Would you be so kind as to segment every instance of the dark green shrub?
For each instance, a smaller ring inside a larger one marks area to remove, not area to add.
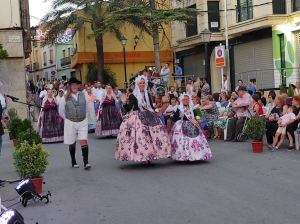
[[[24,119],[22,122],[22,124],[18,127],[16,135],[18,137],[19,134],[26,131],[26,130],[30,128],[31,125],[29,120],[28,119]]]
[[[17,135],[18,128],[21,124],[22,126],[22,120],[20,118],[16,118],[12,120],[11,120],[9,124],[9,130],[13,139],[16,139]]]
[[[281,86],[279,92],[281,95],[281,92],[286,91],[285,87],[282,85]]]
[[[25,142],[23,141],[28,141],[26,142],[30,143],[30,129],[28,128],[27,130],[22,132],[17,135],[17,147],[20,147],[21,143]],[[37,133],[32,127],[31,131],[32,143],[37,145],[38,144],[42,143],[42,140],[39,134],[40,133]]]
[[[294,92],[292,88],[292,84],[289,84],[288,91],[287,90],[288,97],[293,97],[294,96]]]
[[[257,116],[253,116],[247,124],[246,132],[247,136],[255,142],[258,142],[262,141],[263,136],[266,131],[266,124],[261,118]]]

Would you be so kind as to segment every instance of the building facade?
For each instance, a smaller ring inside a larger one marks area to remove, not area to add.
[[[0,43],[3,44],[3,48],[8,52],[9,56],[8,58],[0,60],[0,81],[4,85],[0,87],[0,91],[3,95],[5,93],[16,97],[20,99],[20,101],[25,102],[26,98],[26,86],[25,63],[25,57],[27,57],[31,50],[31,42],[26,40],[29,35],[30,26],[29,19],[29,11],[28,0],[12,0],[10,1],[0,1],[0,13],[1,17],[0,24]],[[7,98],[7,108],[14,108],[18,110],[18,115],[22,118],[27,117],[27,113],[26,106],[13,102]]]
[[[242,79],[247,86],[250,78],[256,78],[258,87],[262,89],[277,88],[282,84],[295,83],[299,76],[297,61],[300,59],[296,54],[297,40],[297,20],[300,8],[299,1],[295,0],[227,0],[227,14],[229,46],[229,60],[228,67],[224,68],[224,72],[230,78],[232,90],[236,85],[238,80]],[[195,24],[186,27],[182,24],[178,23],[173,23],[171,29],[172,47],[176,56],[176,60],[180,62],[184,73],[191,73],[199,77],[205,77],[204,49],[201,39],[201,31],[207,28],[212,32],[211,41],[208,46],[208,52],[210,60],[208,61],[209,71],[207,76],[211,83],[213,92],[219,92],[221,83],[221,68],[216,68],[215,61],[215,47],[225,43],[225,8],[224,1],[214,0],[209,1],[205,0],[180,1],[171,1],[172,8],[178,6],[191,8],[195,8],[201,13],[195,16]],[[281,56],[279,56],[279,49],[281,49]],[[284,60],[293,55],[289,60]],[[280,46],[280,39],[282,43]]]
[[[127,40],[125,48],[126,52],[126,60],[127,80],[129,80],[129,73],[133,73],[135,75],[137,71],[141,71],[147,68],[151,69],[155,67],[155,61],[152,37],[146,34],[140,36],[140,31],[129,26],[121,30],[122,33]],[[88,71],[87,66],[88,63],[97,63],[97,59],[95,39],[88,39],[87,36],[92,33],[90,24],[83,24],[73,37],[74,56],[72,56],[71,63],[71,68],[76,69],[76,77],[85,82],[85,77]],[[125,77],[124,70],[123,47],[120,41],[114,35],[109,33],[104,35],[104,60],[105,66],[109,66],[112,71],[116,73],[117,84],[120,88],[124,88]],[[160,48],[161,64],[169,63],[172,71],[173,63],[173,54],[166,39],[162,42],[162,36],[160,36]],[[138,43],[135,48],[135,43],[134,38],[137,34],[140,38]],[[170,28],[169,27],[166,27],[166,32],[169,39]]]

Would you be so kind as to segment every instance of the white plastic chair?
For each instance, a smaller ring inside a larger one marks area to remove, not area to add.
[[[263,115],[260,116],[266,116],[269,111],[269,108],[267,107],[262,107],[263,111]]]
[[[229,121],[233,118],[228,118],[226,122],[226,127],[223,131],[224,135],[224,140],[228,139],[227,138],[227,129]]]
[[[221,114],[224,110],[225,112],[225,107],[219,107],[218,110],[219,110],[219,114]]]

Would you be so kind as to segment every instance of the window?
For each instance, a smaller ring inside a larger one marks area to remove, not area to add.
[[[217,1],[209,1],[208,3],[207,1],[208,7],[208,16],[209,28],[211,32],[220,32],[219,27],[220,29],[220,23],[219,6],[219,2]]]
[[[286,67],[285,62],[285,47],[284,34],[280,34],[278,35],[280,42],[280,49],[281,65],[281,69],[282,85],[285,86],[286,86],[286,75],[285,70],[284,68]]]
[[[273,0],[273,14],[286,14],[286,0]]]
[[[50,62],[52,65],[53,61],[53,50],[50,50]]]
[[[66,58],[66,52],[67,51],[63,50],[63,58]]]
[[[292,0],[292,6],[293,12],[300,11],[300,0]]]
[[[71,55],[70,48],[68,48],[68,57],[72,56]]]
[[[43,63],[44,61],[43,65],[46,66],[47,64],[47,57],[46,52],[43,52]]]
[[[186,28],[186,37],[188,37],[193,36],[198,34],[197,16],[197,12],[187,12],[188,15],[195,17],[194,23],[192,25],[188,25]],[[196,9],[196,5],[192,6],[188,8],[192,8]]]
[[[245,20],[253,19],[253,5],[252,0],[237,0],[237,18],[238,22],[247,21]]]

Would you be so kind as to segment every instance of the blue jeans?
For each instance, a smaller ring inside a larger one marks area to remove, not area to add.
[[[0,136],[0,157],[1,155],[2,143],[3,141],[2,136]]]
[[[166,87],[167,87],[167,85],[168,81],[163,80],[163,86]]]
[[[2,107],[2,113],[5,117],[6,115],[6,107]]]

